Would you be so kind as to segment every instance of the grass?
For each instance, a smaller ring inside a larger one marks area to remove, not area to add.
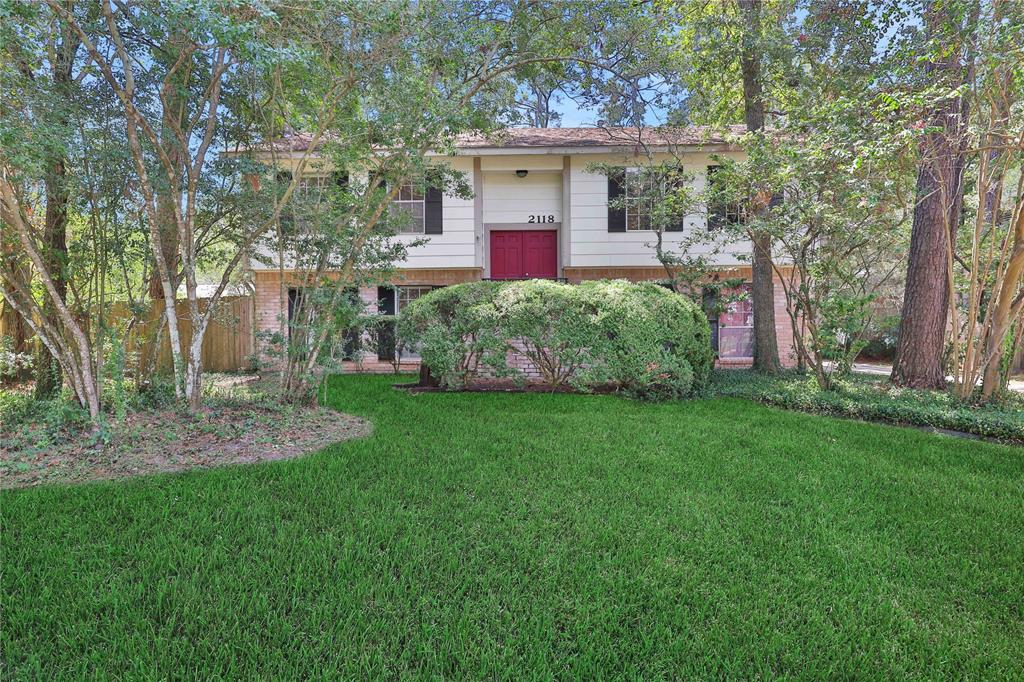
[[[391,377],[333,378],[327,400],[340,409],[373,418],[373,436],[337,445],[307,459],[71,487],[57,485],[3,494],[3,677],[240,678],[376,677],[523,678],[854,677],[874,678],[1021,677],[1024,673],[1024,458],[1021,449],[773,409],[736,398],[650,405],[604,396],[525,394],[411,394],[390,389]]]

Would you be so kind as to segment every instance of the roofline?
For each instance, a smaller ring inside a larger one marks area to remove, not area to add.
[[[444,158],[488,156],[549,155],[585,155],[614,154],[637,155],[640,150],[645,150],[651,153],[670,153],[677,150],[696,152],[740,151],[739,147],[733,144],[720,142],[711,143],[690,143],[674,145],[643,145],[637,144],[598,146],[547,146],[513,147],[492,146],[484,147],[460,147],[452,154],[430,150],[425,155],[429,157]],[[277,151],[276,156],[281,159],[316,159],[321,158],[316,151]],[[263,150],[225,150],[223,154],[229,156],[239,156],[251,152],[258,156],[269,156],[272,152]]]

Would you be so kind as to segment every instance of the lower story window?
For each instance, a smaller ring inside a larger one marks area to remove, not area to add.
[[[754,338],[753,333],[753,310],[750,295],[749,286],[745,285],[738,290],[724,291],[724,295],[729,297],[740,296],[739,300],[729,301],[724,311],[709,312],[709,322],[711,326],[713,347],[718,353],[719,358],[724,360],[749,359],[753,357]],[[705,304],[711,309],[717,307],[717,295],[705,296]],[[708,305],[710,299],[712,305]]]
[[[431,291],[437,287],[426,285],[415,286],[379,287],[378,312],[385,315],[400,316],[405,308],[419,297]],[[420,358],[416,348],[399,347],[394,322],[389,322],[379,331],[378,344],[378,359],[390,361],[397,358],[415,360]]]
[[[743,294],[741,299],[729,303],[727,311],[719,315],[718,339],[719,343],[719,357],[723,359],[744,359],[753,357],[753,311],[749,288],[744,285],[739,293]]]
[[[403,286],[398,288],[398,294],[397,307],[398,315],[409,304],[421,296],[433,290],[433,286]]]

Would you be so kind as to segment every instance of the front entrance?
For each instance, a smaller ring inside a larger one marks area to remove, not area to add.
[[[557,243],[557,230],[492,230],[490,234],[490,277],[494,279],[555,278],[558,274]]]

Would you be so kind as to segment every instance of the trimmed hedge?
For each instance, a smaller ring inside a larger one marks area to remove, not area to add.
[[[1024,397],[1012,394],[999,403],[976,405],[958,399],[946,392],[895,388],[883,378],[866,375],[853,375],[829,391],[821,390],[812,377],[794,372],[777,377],[767,377],[748,370],[719,370],[714,373],[711,390],[714,395],[740,397],[779,407],[813,413],[906,425],[958,431],[1010,443],[1024,444]]]
[[[408,347],[417,347],[423,361],[444,387],[460,388],[483,377],[510,377],[522,382],[527,378],[520,369],[507,363],[510,355],[524,355],[540,374],[542,382],[554,388],[568,386],[585,392],[606,385],[640,398],[675,398],[698,394],[706,388],[713,363],[709,327],[703,311],[690,300],[652,283],[631,283],[623,280],[586,282],[575,286],[546,280],[506,282],[473,282],[439,289],[417,299],[400,315],[399,334]]]

